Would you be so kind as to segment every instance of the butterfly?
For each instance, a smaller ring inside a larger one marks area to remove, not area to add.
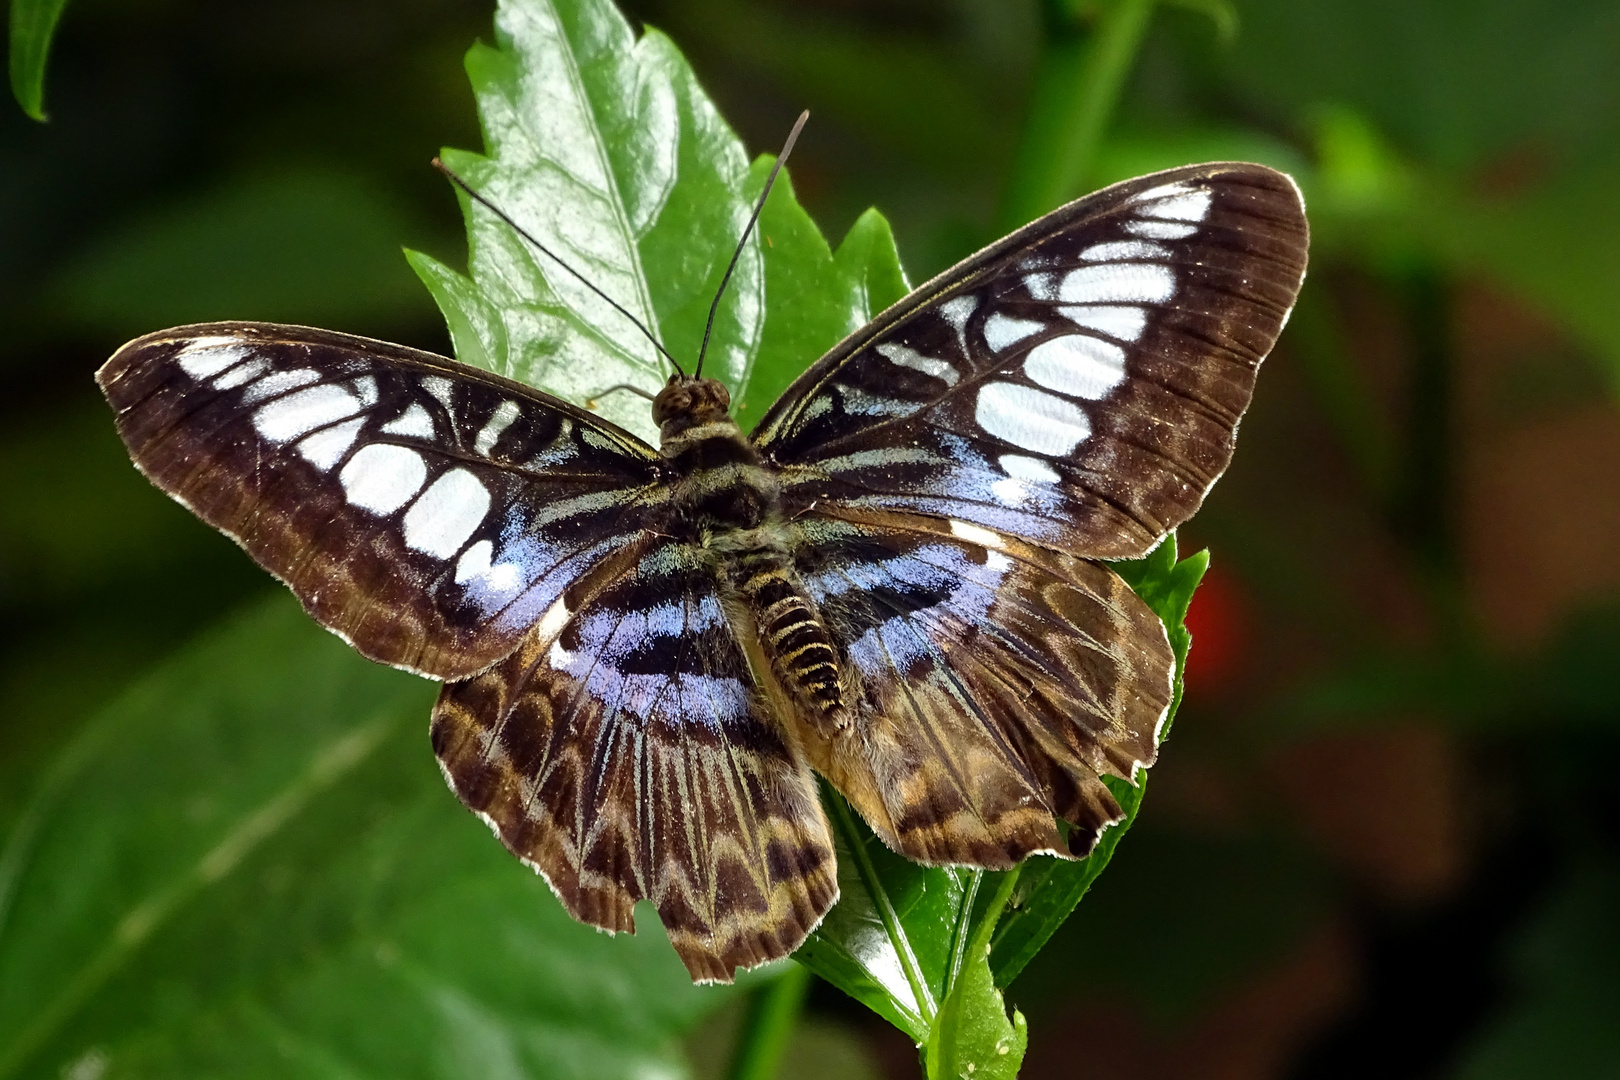
[[[433,354],[324,330],[237,321],[148,334],[121,348],[97,374],[135,464],[160,488],[231,537],[295,592],[311,616],[370,658],[444,682],[431,719],[431,742],[451,788],[583,923],[633,932],[633,904],[649,898],[694,980],[717,981],[795,950],[839,896],[833,843],[814,774],[826,778],[890,848],[919,863],[1007,868],[1034,852],[1081,858],[1122,811],[1101,777],[1127,778],[1153,763],[1175,667],[1163,624],[1106,563],[1142,556],[1194,512],[1231,459],[1240,418],[1304,279],[1309,234],[1300,192],[1288,176],[1256,164],[1189,166],[1116,184],[1050,213],[926,283],[813,363],[747,436],[734,423],[722,383],[676,373],[653,401],[659,448],[560,398]]]

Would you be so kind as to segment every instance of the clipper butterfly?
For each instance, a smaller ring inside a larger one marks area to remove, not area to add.
[[[1054,211],[925,284],[812,364],[746,437],[731,419],[722,384],[676,374],[654,401],[658,449],[572,403],[436,355],[328,331],[257,323],[200,324],[151,334],[125,345],[97,375],[136,465],[158,486],[231,537],[294,591],[313,617],[372,659],[443,681],[430,732],[450,787],[587,924],[627,932],[636,900],[650,898],[694,979],[714,980],[793,951],[838,897],[833,846],[813,775],[824,775],[892,849],[919,862],[1005,868],[1035,851],[1082,857],[1121,811],[1101,779],[1152,765],[1175,666],[1162,624],[1105,562],[1141,556],[1194,512],[1229,462],[1259,366],[1281,332],[1305,273],[1308,232],[1301,198],[1290,178],[1260,165],[1208,163],[1120,183]]]

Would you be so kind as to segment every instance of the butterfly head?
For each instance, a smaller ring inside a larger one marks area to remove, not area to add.
[[[718,380],[675,374],[654,399],[652,410],[654,422],[659,425],[662,438],[666,441],[694,427],[718,422],[728,419],[730,402],[729,390]]]

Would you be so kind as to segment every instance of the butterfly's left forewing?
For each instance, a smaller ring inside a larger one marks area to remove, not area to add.
[[[221,323],[177,328],[140,338],[123,347],[97,374],[133,460],[155,484],[242,545],[258,562],[288,584],[315,618],[374,659],[445,680],[465,677],[503,658],[579,574],[645,531],[660,499],[657,456],[637,439],[553,397],[417,350],[320,330],[252,323]]]

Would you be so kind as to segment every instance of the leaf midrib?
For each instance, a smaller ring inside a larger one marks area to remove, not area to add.
[[[397,723],[397,716],[385,712],[325,745],[311,757],[305,769],[280,790],[232,821],[219,840],[196,859],[174,882],[154,890],[126,909],[103,945],[35,1015],[0,1054],[0,1080],[15,1074],[53,1034],[165,924],[187,903],[209,887],[228,877],[254,850],[297,818],[316,797],[373,755]],[[15,874],[22,877],[21,859]]]
[[[628,221],[620,179],[613,166],[602,136],[602,124],[591,96],[587,91],[576,54],[576,44],[569,26],[554,3],[547,3],[557,24],[561,41],[566,47],[560,50],[563,55],[570,88],[589,120],[588,126],[591,144],[611,194],[609,205],[620,239],[628,253],[642,319],[655,340],[662,341],[663,336],[642,261],[640,248]],[[621,348],[637,369],[659,375],[656,360],[650,365]],[[587,327],[591,324],[577,312],[570,311],[576,322]],[[634,42],[625,58],[633,61],[639,42]],[[656,221],[663,211],[662,204],[649,220]]]

